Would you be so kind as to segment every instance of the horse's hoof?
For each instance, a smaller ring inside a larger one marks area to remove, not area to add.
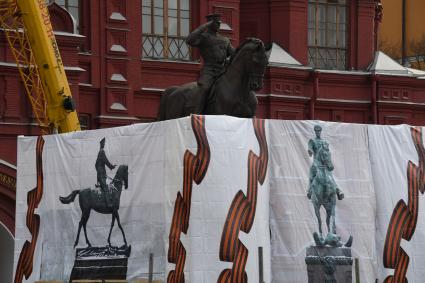
[[[349,239],[344,246],[347,247],[351,247],[352,245],[353,240],[353,236],[351,234],[349,238]]]
[[[316,244],[316,246],[324,246],[324,241],[323,237],[316,232],[314,232],[313,235],[314,240]]]

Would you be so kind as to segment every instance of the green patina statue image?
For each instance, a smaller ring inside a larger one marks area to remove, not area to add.
[[[322,127],[315,124],[314,129],[316,137],[308,141],[308,155],[313,157],[313,162],[310,168],[309,177],[309,185],[307,193],[307,197],[312,201],[318,222],[319,229],[319,233],[314,233],[314,238],[317,245],[321,246],[325,245],[336,246],[340,246],[344,245],[340,241],[340,237],[337,235],[335,221],[335,215],[336,199],[342,200],[344,195],[337,185],[332,173],[334,166],[331,159],[331,154],[328,142],[321,137]],[[326,221],[328,232],[326,238],[323,238],[322,227],[320,212],[321,205],[326,209]],[[352,237],[345,246],[351,245]]]

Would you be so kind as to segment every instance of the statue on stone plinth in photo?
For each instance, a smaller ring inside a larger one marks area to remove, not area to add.
[[[319,234],[315,233],[314,235],[314,239],[317,245],[321,245],[342,246],[340,239],[336,232],[335,217],[335,213],[336,199],[342,200],[344,198],[344,194],[338,187],[333,176],[332,172],[334,168],[332,161],[328,142],[321,138],[322,127],[318,125],[314,125],[314,130],[316,137],[308,141],[308,154],[313,157],[313,162],[310,168],[309,181],[307,196],[313,204],[319,226]],[[322,220],[320,214],[320,208],[322,205],[326,211],[326,224],[328,231],[326,238],[323,238],[322,227]]]
[[[342,200],[345,196],[336,183],[332,172],[334,168],[331,158],[331,154],[328,142],[321,137],[322,127],[315,124],[314,129],[316,136],[314,139],[310,139],[308,143],[308,154],[314,158],[310,168],[309,179],[309,184],[307,196],[312,201],[318,222],[319,230],[319,234],[315,234],[315,238],[316,244],[321,245],[341,246],[342,245],[339,241],[339,237],[336,232],[335,213],[336,199]],[[326,209],[326,222],[328,233],[325,240],[323,237],[320,211],[321,205]]]
[[[334,166],[332,162],[331,155],[328,142],[321,137],[322,127],[315,124],[314,129],[316,137],[308,141],[308,153],[313,159],[309,174],[309,184],[307,192],[307,196],[312,202],[318,222],[319,232],[314,232],[313,237],[316,244],[307,248],[305,261],[307,265],[308,279],[310,283],[322,283],[351,282],[352,278],[351,272],[353,259],[351,255],[352,235],[345,244],[341,242],[341,238],[337,233],[335,221],[335,214],[336,200],[342,200],[345,196],[338,186],[333,176]],[[325,209],[326,214],[327,236],[323,237],[320,209],[323,205]]]
[[[100,148],[96,160],[95,165],[97,176],[97,182],[94,189],[91,188],[73,189],[68,196],[59,196],[59,201],[63,204],[70,204],[74,202],[78,196],[78,201],[81,212],[81,219],[78,224],[77,235],[74,244],[76,250],[74,264],[70,277],[70,281],[74,280],[103,279],[117,279],[124,280],[127,276],[127,272],[128,260],[131,254],[131,245],[128,245],[124,230],[121,224],[119,213],[122,191],[128,189],[129,181],[128,165],[125,164],[119,165],[113,178],[107,176],[106,167],[112,170],[118,166],[109,162],[105,152],[106,137],[100,140]],[[111,215],[111,223],[106,246],[92,246],[88,238],[88,221],[92,210],[102,214]],[[122,234],[124,245],[119,247],[111,244],[111,237],[116,222]],[[81,229],[83,231],[87,246],[78,248]],[[109,178],[110,182],[106,182]]]

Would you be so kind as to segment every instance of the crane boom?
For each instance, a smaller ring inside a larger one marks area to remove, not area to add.
[[[32,105],[36,118],[41,126],[46,126],[46,122],[60,133],[80,130],[80,126],[75,108],[72,101],[71,93],[58,47],[54,34],[45,0],[0,0],[0,22],[4,30],[13,54],[18,65],[19,71]]]

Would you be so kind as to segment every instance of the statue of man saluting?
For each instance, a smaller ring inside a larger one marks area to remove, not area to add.
[[[211,14],[206,16],[207,22],[196,29],[189,34],[185,42],[190,46],[199,48],[204,64],[201,70],[198,82],[200,100],[195,109],[195,114],[202,114],[207,103],[210,89],[217,77],[225,71],[226,63],[229,57],[233,56],[234,52],[234,49],[230,41],[227,37],[221,36],[218,32],[220,28],[221,20],[220,14]]]

